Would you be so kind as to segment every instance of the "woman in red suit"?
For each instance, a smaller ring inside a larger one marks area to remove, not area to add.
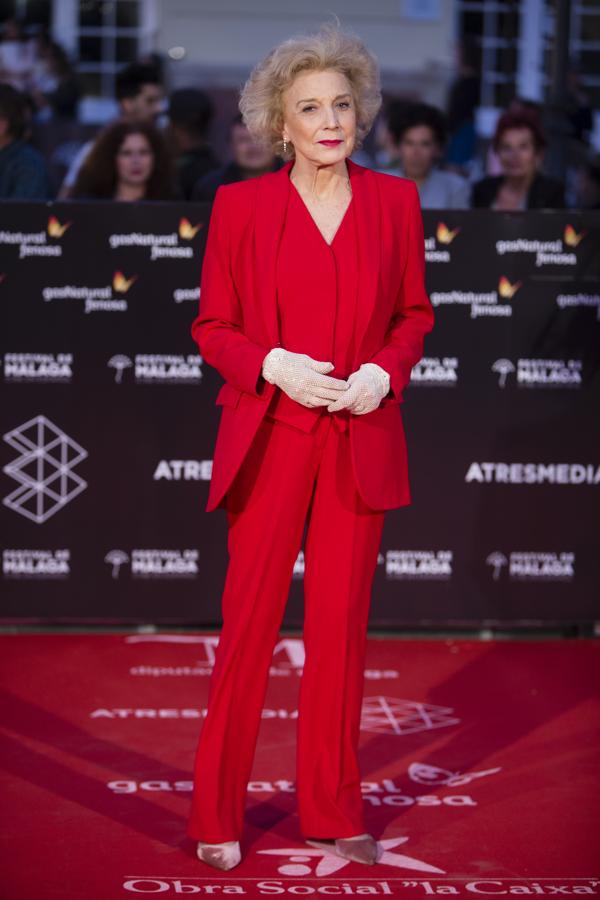
[[[219,188],[214,201],[202,271],[200,308],[191,330],[202,355],[225,379],[216,401],[222,408],[206,510],[227,509],[229,561],[222,600],[223,624],[209,687],[208,708],[195,756],[194,789],[188,833],[197,843],[198,859],[223,870],[238,865],[245,801],[272,658],[305,525],[304,632],[305,657],[298,704],[296,783],[300,827],[306,842],[363,863],[375,863],[378,846],[365,827],[357,754],[370,594],[386,510],[410,504],[406,449],[400,405],[412,368],[422,356],[424,335],[433,327],[433,313],[424,285],[424,236],[417,189],[412,181],[372,171],[348,159],[369,130],[381,104],[377,63],[359,39],[326,25],[315,35],[291,39],[278,46],[254,69],[241,94],[240,107],[249,130],[288,159],[279,171]]]

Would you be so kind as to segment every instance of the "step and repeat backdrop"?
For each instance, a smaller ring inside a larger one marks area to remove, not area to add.
[[[0,207],[0,306],[2,313],[2,564],[0,618],[5,622],[171,623],[218,624],[227,559],[225,511],[205,512],[219,410],[214,401],[223,379],[200,356],[189,332],[198,307],[200,271],[211,206],[203,204],[4,203]],[[408,443],[413,505],[388,512],[374,584],[371,627],[589,622],[600,617],[600,211],[498,213],[477,211],[424,211],[428,289],[437,318],[402,404]],[[299,549],[283,626],[302,625],[303,548]]]

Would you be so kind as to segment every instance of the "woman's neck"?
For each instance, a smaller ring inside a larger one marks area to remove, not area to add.
[[[506,175],[504,178],[504,186],[512,192],[520,194],[528,192],[536,173],[529,173],[524,175],[512,176]]]
[[[144,199],[145,195],[145,185],[133,185],[126,183],[120,182],[117,186],[115,193],[114,199],[118,201],[124,201],[133,202]]]
[[[350,189],[350,182],[348,168],[345,159],[337,163],[329,165],[318,165],[305,158],[296,158],[292,167],[289,172],[289,176],[300,192],[308,194],[319,200],[326,200],[336,195],[342,189]]]
[[[430,172],[425,173],[427,174],[410,175],[405,172],[405,177],[409,178],[414,181],[418,188],[421,188],[427,180],[429,178]]]

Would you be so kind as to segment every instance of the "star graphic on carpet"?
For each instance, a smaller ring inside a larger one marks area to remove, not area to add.
[[[292,876],[300,876],[308,874],[310,870],[306,865],[297,865],[308,862],[312,859],[318,859],[315,874],[320,877],[331,875],[353,862],[339,856],[332,850],[305,848],[286,848],[262,850],[256,851],[262,855],[287,856],[293,865],[287,864],[281,865],[277,870],[282,874]],[[378,853],[376,865],[386,864],[393,867],[407,869],[420,872],[446,874],[444,870],[431,865],[425,862],[403,854],[388,852],[393,848],[408,841],[409,837],[397,837],[377,841]]]

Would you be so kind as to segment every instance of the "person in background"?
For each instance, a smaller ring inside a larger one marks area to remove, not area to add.
[[[575,207],[581,209],[600,209],[600,154],[590,155],[584,163],[577,168],[575,175]]]
[[[567,71],[566,88],[566,114],[571,127],[571,138],[587,147],[590,143],[590,137],[594,127],[593,118],[593,106],[589,95],[585,90],[582,79],[582,74],[580,66],[573,62]]]
[[[145,200],[168,200],[177,199],[173,186],[172,163],[163,137],[160,131],[148,122],[130,122],[118,121],[108,126],[100,133],[79,172],[71,197],[77,199],[105,199],[130,202]]]
[[[9,84],[17,90],[26,91],[29,87],[31,73],[35,62],[35,54],[34,45],[25,38],[21,24],[16,19],[12,18],[4,22],[0,44],[0,82]]]
[[[79,84],[76,75],[65,51],[61,46],[44,35],[40,35],[38,43],[38,59],[32,71],[30,93],[36,107],[36,120],[63,119],[74,119],[77,113],[77,106],[80,94]]]
[[[525,98],[517,95],[510,102],[503,113],[525,110],[532,117],[536,118],[539,124],[539,130],[544,131],[542,120],[542,105],[536,101]],[[484,171],[471,181],[475,181],[485,176],[503,175],[504,171],[502,163],[494,147],[493,141],[490,141],[485,151],[484,158]],[[496,121],[497,123],[501,113]]]
[[[52,198],[52,189],[45,161],[42,155],[28,143],[27,137],[30,121],[30,114],[27,98],[10,84],[0,84],[0,199],[13,199],[44,200]]]
[[[242,181],[270,172],[278,170],[282,164],[281,159],[273,154],[270,150],[253,139],[243,121],[241,112],[232,119],[230,138],[233,158],[231,162],[199,179],[192,192],[191,198],[195,201],[203,201],[212,202],[219,185]]]
[[[438,165],[443,153],[446,132],[444,115],[439,109],[424,103],[418,103],[396,108],[395,114],[389,118],[388,127],[397,147],[397,162],[395,166],[381,171],[411,179],[417,184],[422,208],[447,209],[463,209],[469,207],[470,186],[467,180],[456,173],[442,170]]]
[[[501,164],[503,174],[484,177],[472,186],[471,202],[473,207],[501,210],[521,210],[539,208],[565,208],[564,187],[561,182],[540,172],[546,140],[539,118],[532,110],[517,108],[505,112],[498,120],[492,146]]]
[[[137,63],[140,65],[149,67],[153,69],[157,75],[160,84],[166,84],[165,58],[161,53],[154,51],[149,51],[144,53],[143,53],[137,57]]]
[[[385,106],[378,116],[374,125],[375,149],[374,160],[376,169],[383,171],[396,168],[400,163],[396,141],[390,129],[390,122],[398,119],[407,107],[415,101],[398,98],[393,98],[388,100]]]
[[[132,63],[119,72],[116,82],[116,96],[120,110],[119,120],[127,122],[146,122],[154,124],[160,114],[164,98],[164,93],[159,74],[154,67],[137,63]],[[68,198],[77,178],[78,172],[92,147],[95,141],[91,140],[83,145],[72,161],[59,192],[59,199]]]
[[[457,46],[457,76],[450,86],[447,98],[447,120],[448,138],[444,162],[447,168],[467,176],[476,153],[477,139],[475,120],[476,111],[480,101],[481,80],[479,74],[481,70],[481,47],[479,38],[472,35],[465,35]]]
[[[170,97],[168,111],[169,125],[168,132],[174,147],[176,173],[182,195],[185,200],[190,200],[194,186],[201,177],[218,168],[219,162],[207,138],[208,130],[214,116],[214,108],[211,99],[204,91],[194,88],[185,88],[174,91]]]

